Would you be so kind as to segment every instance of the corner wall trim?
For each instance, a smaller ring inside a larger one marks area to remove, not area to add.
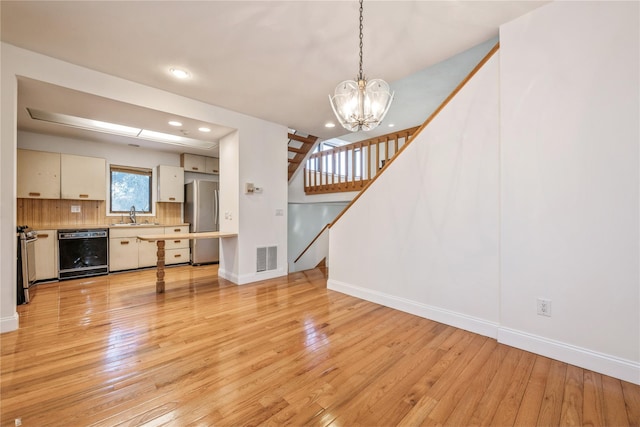
[[[13,316],[1,318],[0,321],[0,333],[4,333],[13,331],[18,329],[19,325],[19,316],[17,312],[14,312]]]
[[[327,282],[327,288],[331,290],[339,292],[411,314],[432,320],[492,338],[496,339],[499,325],[497,323],[437,307],[424,304],[403,298],[345,283],[330,279]]]
[[[640,385],[640,363],[620,358],[539,336],[508,328],[500,327],[498,331],[498,342],[561,361],[587,369]]]

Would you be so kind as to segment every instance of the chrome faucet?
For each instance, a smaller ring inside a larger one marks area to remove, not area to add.
[[[137,223],[136,222],[136,214],[135,205],[132,205],[130,211],[130,218],[133,224]]]

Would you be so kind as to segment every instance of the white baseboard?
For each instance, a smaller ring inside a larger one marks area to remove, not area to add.
[[[218,276],[226,280],[228,280],[238,285],[250,284],[255,282],[280,277],[287,275],[287,273],[284,268],[262,272],[256,273],[251,273],[242,275],[232,274],[221,268],[219,268],[218,272]]]
[[[452,326],[492,338],[497,338],[498,325],[497,323],[452,311],[424,304],[403,298],[329,279],[326,288],[343,293],[405,312]]]
[[[8,317],[0,318],[0,333],[10,332],[18,329],[19,325],[19,316],[16,311],[13,316]]]
[[[240,275],[237,282],[233,282],[241,285],[248,284],[256,282],[275,278],[284,276],[288,275],[284,268],[279,268],[279,269]]]
[[[498,331],[498,342],[580,367],[640,385],[640,363],[627,360],[546,338],[508,328],[500,327]]]

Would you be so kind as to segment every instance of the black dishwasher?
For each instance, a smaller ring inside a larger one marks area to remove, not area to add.
[[[107,274],[108,272],[108,229],[75,229],[71,230],[58,230],[59,268],[59,279],[67,279]]]

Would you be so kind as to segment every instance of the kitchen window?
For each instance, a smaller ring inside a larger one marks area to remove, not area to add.
[[[110,213],[129,213],[133,205],[137,213],[151,213],[152,199],[152,170],[147,168],[140,168],[124,166],[110,165]]]

